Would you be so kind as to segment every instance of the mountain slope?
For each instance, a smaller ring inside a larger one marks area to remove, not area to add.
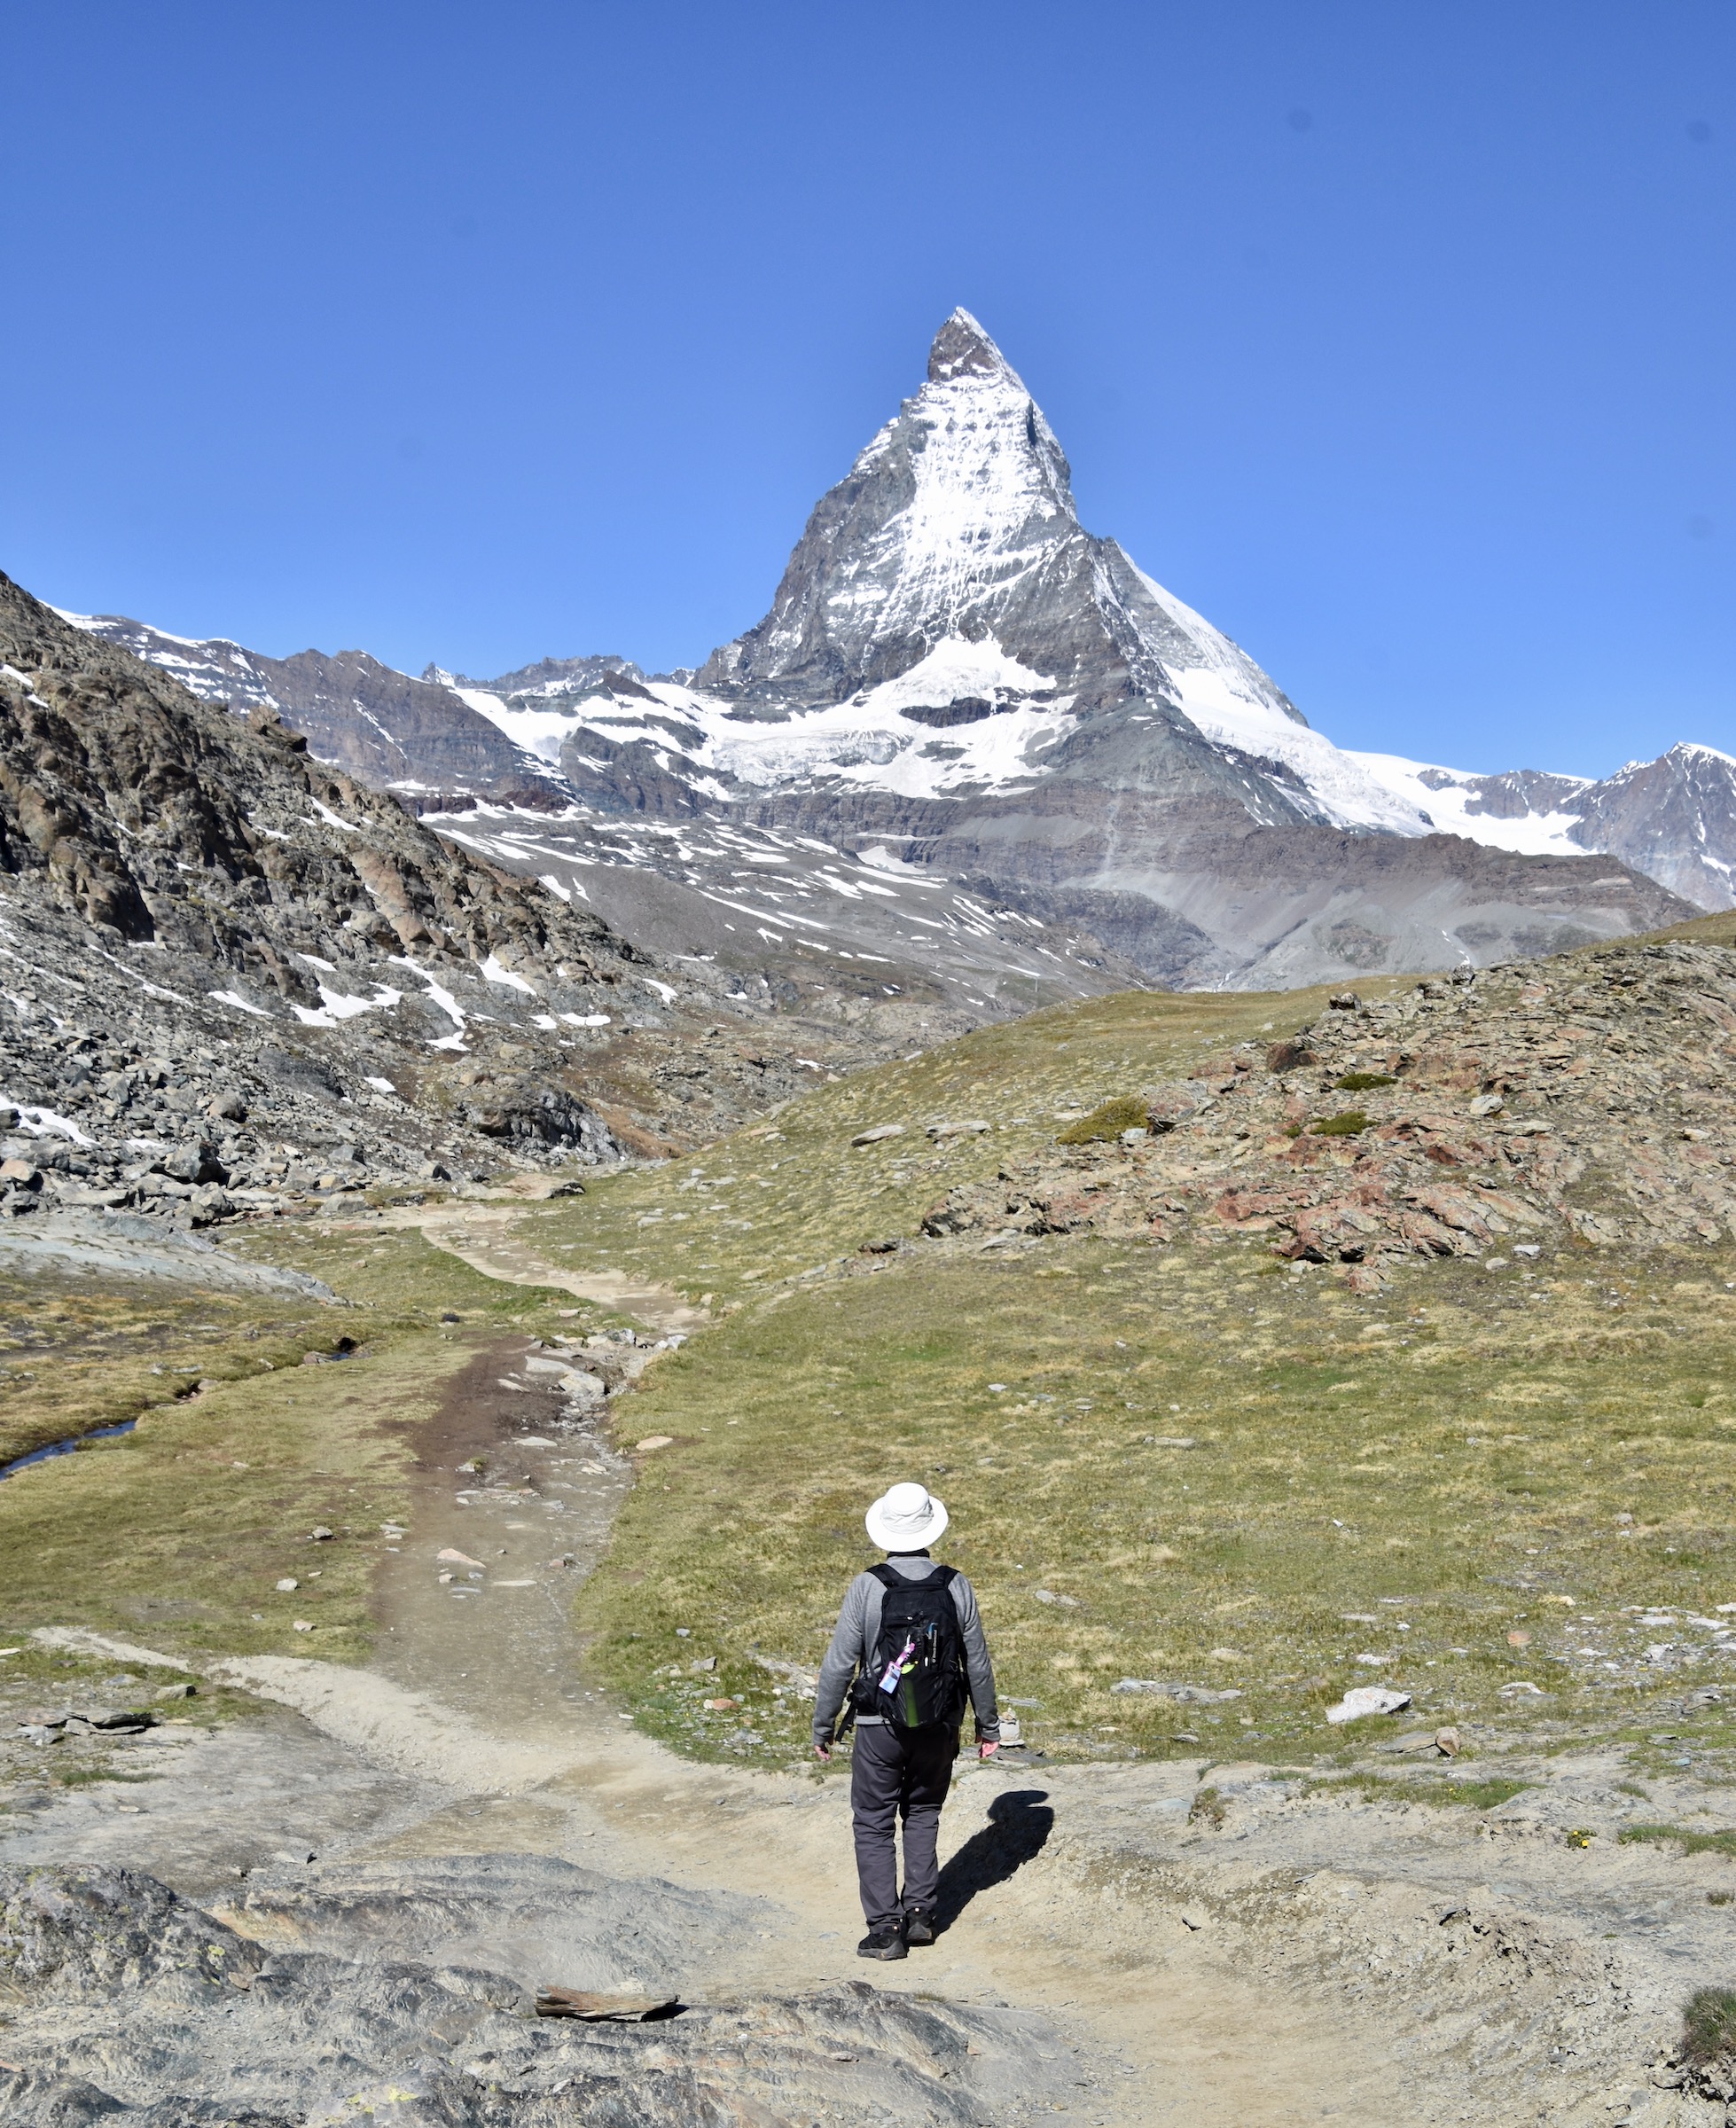
[[[587,730],[583,766],[593,778],[613,765],[619,782],[606,811],[575,802],[559,765],[562,747],[579,727],[579,700],[624,705],[634,720],[661,707],[634,666],[617,658],[548,659],[483,686],[433,667],[417,682],[356,653],[270,660],[221,639],[193,643],[121,618],[63,617],[168,671],[207,703],[287,716],[317,757],[338,763],[439,825],[450,842],[512,872],[543,880],[659,952],[683,957],[725,995],[803,1015],[851,1042],[868,1039],[884,1052],[963,1030],[989,1016],[1139,982],[1140,967],[1104,949],[1091,930],[1027,894],[1017,910],[872,851],[861,859],[825,843],[717,819],[706,785],[681,781],[654,749]]]
[[[266,708],[241,719],[199,700],[159,669],[72,625],[0,575],[0,1099],[19,1174],[0,1190],[5,1211],[27,1214],[52,1203],[211,1219],[293,1187],[411,1173],[433,1159],[460,1171],[663,1152],[781,1099],[827,1065],[864,1053],[848,1029],[795,1018],[783,1027],[709,966],[662,966],[569,896],[516,876],[418,825],[395,800],[325,764]]]
[[[1630,763],[1599,781],[1529,771],[1479,775],[1366,752],[1355,757],[1396,796],[1427,810],[1437,825],[1492,847],[1543,854],[1570,854],[1583,849],[1615,856],[1702,909],[1716,911],[1736,906],[1736,758],[1711,747],[1683,742],[1653,762]]]

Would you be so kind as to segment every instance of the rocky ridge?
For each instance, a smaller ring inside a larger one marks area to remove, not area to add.
[[[358,650],[326,654],[311,649],[278,660],[225,638],[189,640],[124,616],[65,614],[61,617],[168,673],[195,695],[246,716],[261,710],[278,715],[308,739],[313,754],[379,788],[392,790],[412,813],[457,802],[479,791],[506,802],[548,811],[569,802],[572,794],[551,766],[524,749],[456,692],[452,677],[433,669],[416,679]]]
[[[1600,781],[1531,770],[1479,775],[1366,752],[1356,757],[1396,795],[1427,810],[1435,825],[1492,847],[1534,854],[1571,855],[1580,850],[1608,853],[1703,909],[1717,912],[1736,903],[1736,758],[1708,746],[1682,743],[1651,762],[1632,762]]]
[[[780,1041],[731,978],[700,964],[665,968],[568,896],[508,872],[418,825],[395,801],[314,757],[306,739],[263,708],[245,722],[193,697],[162,671],[80,630],[0,577],[0,1215],[127,1213],[199,1224],[302,1194],[421,1175],[457,1179],[505,1165],[551,1167],[655,1153],[745,1117],[856,1052],[833,1030],[806,1025]]]
[[[1408,994],[1371,1002],[1344,992],[1314,1025],[1286,1040],[1202,1058],[1189,1076],[1124,1097],[1071,1126],[1053,1152],[950,1193],[924,1217],[927,1235],[984,1237],[986,1246],[1016,1245],[1023,1236],[1091,1232],[1164,1243],[1257,1237],[1281,1259],[1332,1267],[1358,1292],[1379,1291],[1396,1266],[1445,1256],[1480,1258],[1493,1267],[1562,1248],[1736,1240],[1736,949],[1687,940],[1630,945],[1421,983]]]

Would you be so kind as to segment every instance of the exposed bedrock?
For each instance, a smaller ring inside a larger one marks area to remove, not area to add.
[[[689,1892],[657,1880],[614,1880],[541,1857],[491,1855],[254,1878],[239,1904],[217,1915],[192,1905],[152,1877],[113,1866],[0,1869],[0,1983],[8,1997],[7,2062],[0,2066],[0,2111],[20,2128],[79,2128],[95,2122],[164,2128],[221,2123],[284,2128],[357,2118],[432,2128],[718,2128],[747,2120],[778,2128],[826,2116],[974,2128],[1051,2111],[1066,2088],[1043,2021],[840,1983],[809,1993],[695,2003],[650,2022],[584,2022],[536,2015],[540,1985],[638,1996],[700,1992],[706,1955],[768,1909],[731,1895]]]

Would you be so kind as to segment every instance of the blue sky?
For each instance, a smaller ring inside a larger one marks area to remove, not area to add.
[[[272,651],[360,646],[414,671],[430,659],[485,677],[543,654],[612,650],[653,668],[693,661],[761,615],[810,505],[920,379],[927,339],[955,302],[979,315],[1037,395],[1069,452],[1083,520],[1241,641],[1334,739],[1481,769],[1533,764],[1596,773],[1687,737],[1736,750],[1736,12],[1724,1],[1383,4],[756,5],[127,4],[0,4],[12,114],[0,141],[5,307],[0,337],[0,567],[51,600]]]

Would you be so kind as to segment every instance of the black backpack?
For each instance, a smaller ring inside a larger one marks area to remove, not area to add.
[[[957,1608],[950,1588],[957,1569],[942,1565],[922,1580],[910,1580],[888,1563],[868,1569],[883,1586],[880,1632],[872,1660],[857,1679],[853,1701],[857,1715],[876,1715],[903,1728],[958,1722],[966,1700],[966,1666]]]

